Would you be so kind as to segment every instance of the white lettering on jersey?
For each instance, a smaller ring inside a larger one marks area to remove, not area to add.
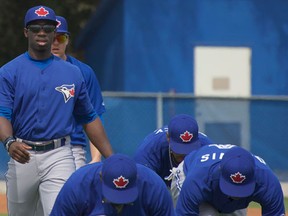
[[[168,132],[168,128],[166,127],[158,129],[157,129],[153,132],[156,134],[163,133],[164,132]]]
[[[224,154],[223,152],[219,153],[215,153],[202,155],[201,158],[200,162],[205,162],[209,160],[209,159],[214,160],[221,160],[223,158]]]
[[[212,146],[216,147],[220,149],[230,149],[234,147],[235,147],[235,145],[229,144],[211,144],[208,146],[212,147]]]

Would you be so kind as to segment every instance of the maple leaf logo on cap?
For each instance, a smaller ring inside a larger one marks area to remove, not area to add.
[[[128,186],[129,180],[130,179],[127,179],[121,175],[121,176],[116,179],[113,180],[113,182],[117,189],[118,188],[126,188],[127,184]]]
[[[183,142],[190,142],[193,137],[193,134],[188,131],[186,131],[182,134],[180,134],[180,137]]]
[[[48,15],[49,13],[50,12],[43,7],[38,8],[40,9],[35,10],[35,14],[37,14],[39,16],[44,17]]]
[[[238,183],[243,183],[243,181],[247,178],[239,172],[238,172],[234,174],[231,174],[230,176],[231,180],[235,183],[240,184]]]

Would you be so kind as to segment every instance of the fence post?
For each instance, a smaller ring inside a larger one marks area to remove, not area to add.
[[[159,128],[163,126],[163,98],[162,93],[158,93],[157,95],[157,99],[156,99],[157,101],[156,106],[157,112],[156,111],[157,115],[156,113],[157,117],[156,115],[157,123],[157,128]]]

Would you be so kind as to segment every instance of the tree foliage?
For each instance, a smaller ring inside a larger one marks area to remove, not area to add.
[[[87,21],[95,10],[99,4],[100,0],[60,0],[62,1],[56,0],[45,1],[29,0],[22,1],[10,0],[0,0],[0,31],[1,35],[0,46],[0,66],[1,66],[27,50],[27,41],[23,34],[24,24],[24,18],[27,10],[32,7],[39,5],[44,5],[49,7],[53,9],[56,13],[58,15],[65,17],[68,23],[69,29],[71,36],[69,51],[71,53],[76,57],[81,58],[81,55],[79,53],[75,53],[73,49],[73,38],[76,38],[77,36],[84,27]]]

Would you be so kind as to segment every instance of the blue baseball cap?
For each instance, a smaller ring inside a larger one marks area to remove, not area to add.
[[[254,158],[251,153],[244,149],[240,147],[236,146],[227,151],[223,157],[220,163],[221,174],[219,181],[220,188],[223,193],[231,197],[237,197],[241,198],[250,196],[254,191],[256,183],[254,178],[255,168],[255,162]]]
[[[68,30],[68,26],[67,22],[65,18],[61,16],[56,16],[56,20],[58,24],[57,23],[57,27],[56,29],[57,33],[64,33],[69,35],[71,33]]]
[[[189,115],[184,114],[181,114],[174,116],[170,121],[168,125],[169,144],[172,151],[178,154],[183,154],[187,155],[188,154],[192,151],[200,148],[201,146],[201,142],[198,137],[198,124],[196,120],[192,117]]]
[[[36,6],[29,9],[26,13],[24,21],[24,25],[26,28],[28,24],[33,21],[40,20],[47,20],[52,22],[55,26],[58,24],[56,20],[56,16],[54,11],[50,8],[45,6],[39,5],[41,6]]]
[[[137,176],[137,169],[135,161],[129,157],[125,155],[121,154],[114,154],[108,158],[103,162],[102,173],[102,194],[109,202],[117,204],[124,204],[133,202],[137,199],[138,195]]]

